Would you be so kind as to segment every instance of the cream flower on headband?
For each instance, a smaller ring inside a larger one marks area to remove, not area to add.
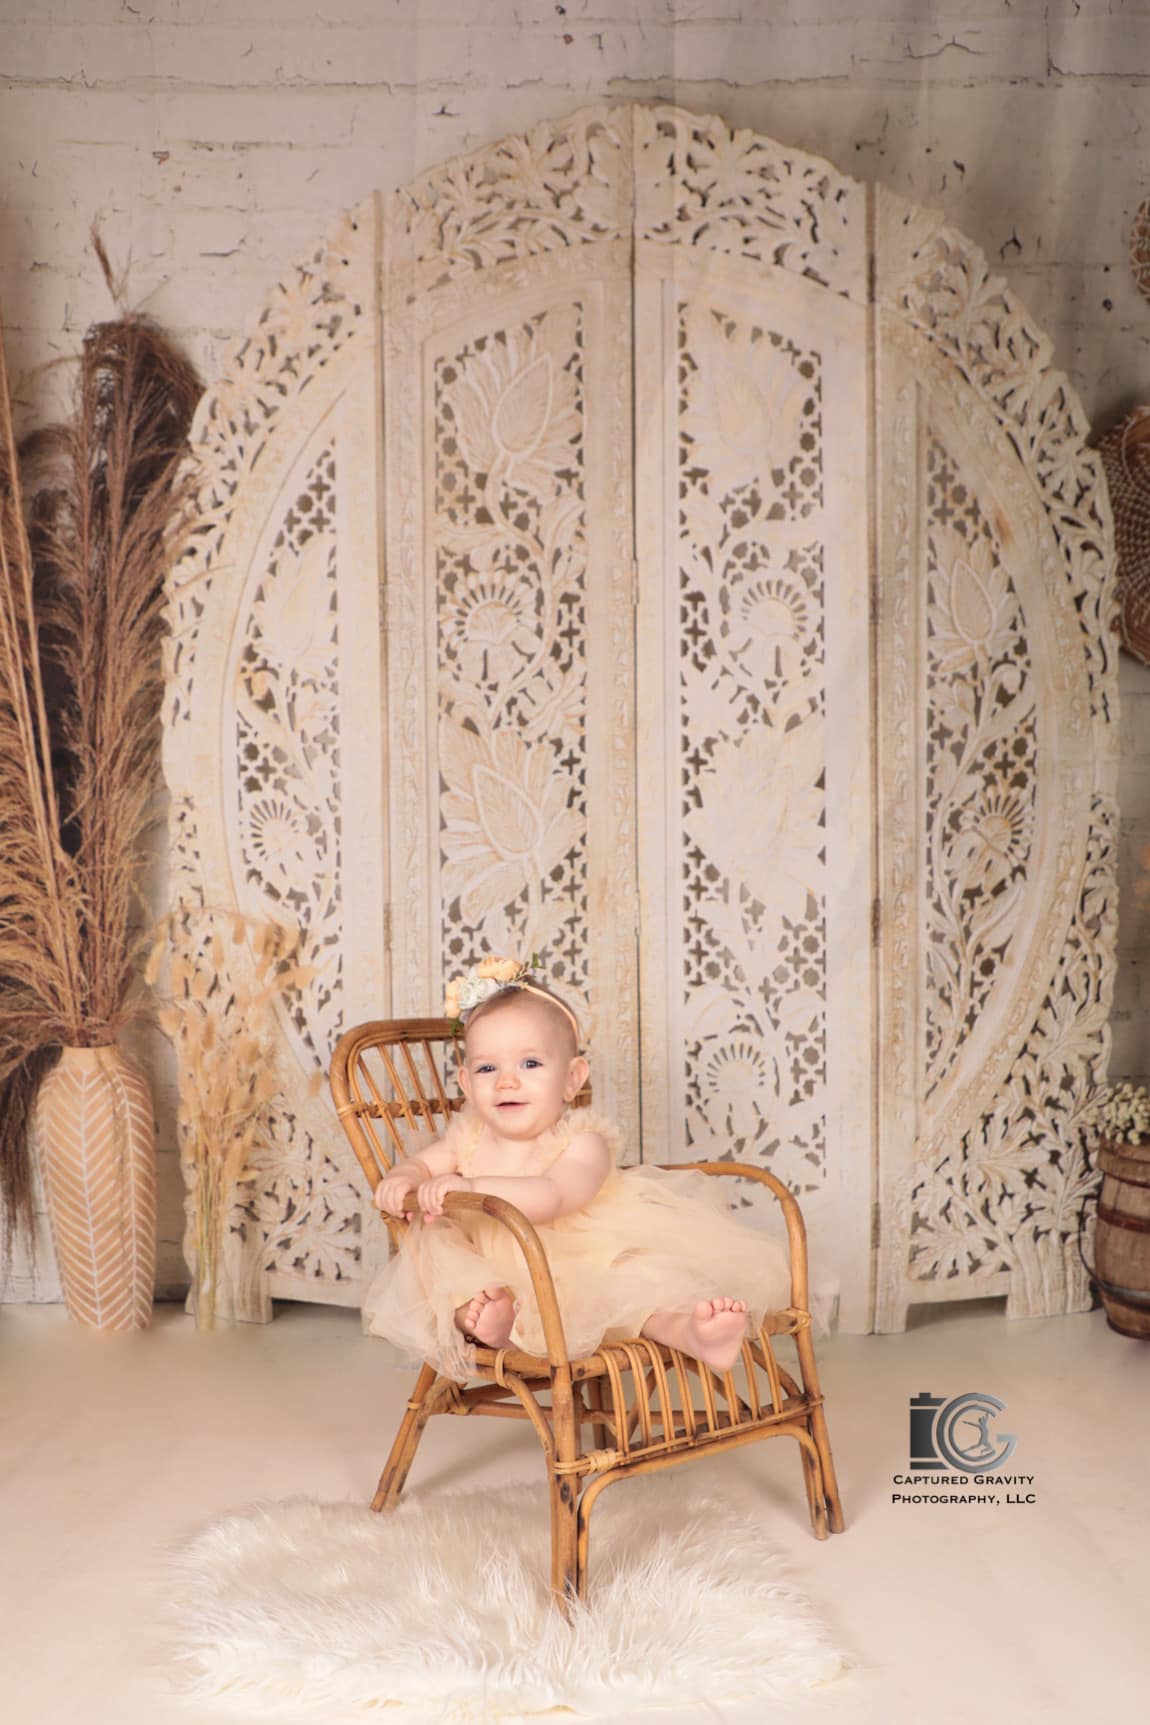
[[[444,1003],[444,1014],[447,1018],[456,1019],[488,999],[502,988],[515,985],[525,977],[530,967],[526,963],[508,958],[487,958],[472,967],[461,976],[455,977],[447,984]]]
[[[520,989],[544,999],[565,1016],[570,1023],[577,1048],[581,1037],[578,1020],[570,1007],[545,987],[541,987],[531,974],[541,965],[538,956],[533,954],[531,960],[524,962],[507,958],[488,958],[479,962],[461,976],[452,979],[445,988],[444,1016],[458,1022],[468,1013],[498,993],[510,989]]]

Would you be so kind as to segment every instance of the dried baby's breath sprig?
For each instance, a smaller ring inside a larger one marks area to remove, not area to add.
[[[1145,1086],[1135,1085],[1130,1081],[1124,1081],[1119,1084],[1108,1086],[1097,1095],[1092,1112],[1094,1123],[1113,1141],[1139,1144],[1150,1137],[1150,1093]]]
[[[158,1024],[178,1052],[181,1078],[177,1119],[181,1164],[188,1194],[185,1250],[197,1282],[197,1320],[203,1328],[214,1328],[222,1239],[236,1187],[246,1177],[253,1154],[267,1146],[272,1110],[280,1088],[274,1057],[275,1000],[307,983],[316,972],[299,962],[299,931],[286,925],[254,921],[240,914],[180,903],[158,924],[144,978],[159,994]],[[166,959],[166,991],[157,990]]]

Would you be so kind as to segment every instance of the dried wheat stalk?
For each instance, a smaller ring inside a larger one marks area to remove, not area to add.
[[[113,1041],[133,1010],[137,884],[145,857],[159,757],[164,575],[186,521],[192,481],[181,469],[200,384],[193,369],[149,320],[129,313],[90,330],[79,359],[74,418],[33,435],[17,453],[0,342],[0,1199],[4,1213],[4,1260],[18,1231],[31,1242],[31,1193],[26,1141],[29,1110],[45,1066],[61,1044],[96,1045]]]
[[[244,916],[180,903],[157,926],[144,980],[154,985],[167,959],[167,1001],[158,1012],[158,1022],[179,1053],[181,1083],[177,1118],[182,1165],[189,1196],[189,1231],[185,1242],[198,1284],[198,1320],[204,1328],[213,1328],[222,1242],[236,1188],[249,1172],[253,1156],[269,1146],[279,1082],[274,1063],[274,1004],[277,997],[307,984],[315,970],[298,964],[298,931],[276,924],[254,922]]]

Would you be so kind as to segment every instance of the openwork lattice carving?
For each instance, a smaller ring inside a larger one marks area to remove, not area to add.
[[[678,305],[679,693],[677,724],[685,834],[679,912],[689,933],[681,984],[686,994],[686,1143],[729,1142],[736,1159],[763,1159],[795,1189],[808,1191],[825,1177],[826,1000],[824,710],[821,367],[818,353],[720,310]],[[733,812],[743,804],[756,809],[755,838]]]
[[[637,239],[714,251],[786,270],[862,304],[866,299],[864,228],[857,183],[838,173],[829,163],[786,148],[751,130],[732,130],[723,120],[669,107],[636,110]]]
[[[396,255],[391,274],[407,304],[466,275],[558,250],[628,237],[631,225],[628,196],[631,111],[587,109],[558,124],[547,122],[467,157],[454,158],[396,195],[388,234]]]
[[[289,505],[272,547],[269,565],[253,596],[235,679],[235,758],[237,763],[238,847],[235,876],[270,917],[289,921],[305,930],[300,959],[317,973],[306,989],[295,992],[289,1002],[290,1019],[305,1048],[305,1061],[321,1071],[339,1030],[343,930],[337,887],[342,873],[338,693],[338,627],[335,514],[337,476],[334,450],[329,445],[315,459],[295,500]]]
[[[911,1275],[922,1282],[983,1280],[1007,1272],[1008,1312],[1019,1315],[1080,1309],[1089,1301],[1089,1286],[1078,1248],[1081,1208],[1095,1181],[1084,1154],[1092,1129],[1084,1119],[1086,1102],[1102,1075],[1107,1050],[1111,952],[1116,933],[1114,804],[1097,798],[1092,806],[1084,875],[1062,962],[1011,1067],[1009,1080],[990,1108],[916,1186],[911,1196]]]
[[[189,723],[191,711],[190,687],[201,623],[220,572],[234,579],[236,571],[221,565],[221,556],[237,511],[245,501],[258,465],[274,440],[298,434],[301,394],[343,354],[349,342],[362,337],[365,317],[370,310],[371,272],[364,269],[365,210],[343,215],[306,265],[274,287],[252,333],[239,344],[222,379],[204,396],[193,433],[198,469],[203,478],[198,497],[197,526],[188,549],[171,582],[172,621],[167,722],[170,729]]]
[[[951,229],[938,228],[914,256],[908,278],[898,294],[899,309],[906,322],[953,371],[994,426],[1004,431],[1022,472],[1034,485],[1045,509],[1045,521],[1062,561],[1061,577],[1073,587],[1078,624],[1073,653],[1086,659],[1091,715],[1114,718],[1115,601],[1113,531],[1099,456],[1085,447],[1090,424],[1066,377],[1053,369],[1051,343],[973,245]]]

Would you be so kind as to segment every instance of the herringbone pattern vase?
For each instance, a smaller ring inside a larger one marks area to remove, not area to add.
[[[60,1275],[69,1314],[81,1324],[104,1330],[146,1329],[151,1320],[156,1244],[156,1170],[154,1117],[150,1088],[140,1068],[116,1047],[64,1049],[59,1063],[42,1086],[37,1111],[39,1152]]]

